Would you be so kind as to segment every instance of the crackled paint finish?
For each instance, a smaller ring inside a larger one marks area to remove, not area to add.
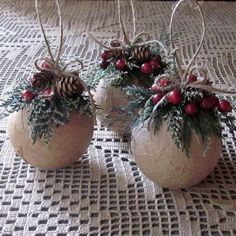
[[[41,169],[51,169],[60,168],[68,166],[72,164],[81,157],[81,156],[86,150],[89,145],[93,135],[93,123],[92,118],[90,118],[86,115],[80,115],[79,111],[71,114],[69,122],[55,129],[55,132],[48,146],[45,145],[42,140],[38,140],[33,144],[32,140],[30,137],[29,127],[27,123],[27,114],[25,110],[13,113],[9,118],[7,132],[11,143],[17,154],[19,154],[24,160],[32,165]]]
[[[114,87],[108,84],[109,83],[105,80],[107,79],[102,79],[99,83],[94,94],[94,100],[96,101],[96,105],[97,105],[101,108],[97,110],[97,120],[106,126],[110,129],[121,134],[128,133],[130,132],[130,128],[131,126],[130,122],[130,118],[127,113],[125,113],[118,110],[128,104],[128,100],[123,92],[120,87]]]
[[[193,135],[190,147],[190,156],[188,157],[181,150],[177,148],[164,124],[155,136],[152,131],[148,131],[146,124],[143,128],[134,130],[133,135],[133,139],[131,144],[132,152],[137,164],[143,173],[151,180],[159,184],[163,187],[174,189],[190,187],[200,182],[210,174],[217,164],[221,154],[222,144],[221,139],[213,138],[208,152],[204,155],[204,150],[202,145],[196,134]]]

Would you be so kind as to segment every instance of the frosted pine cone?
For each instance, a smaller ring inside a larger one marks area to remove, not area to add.
[[[47,86],[52,85],[53,81],[55,77],[55,76],[52,72],[44,70],[43,70],[39,72],[34,74],[34,75],[30,81],[30,82],[34,88],[38,88],[38,89],[42,90],[47,87]]]
[[[147,46],[135,46],[131,48],[131,55],[134,60],[138,62],[142,62],[149,61],[151,57],[151,51],[149,47]]]
[[[84,91],[84,87],[80,80],[79,81],[78,77],[62,77],[61,79],[57,81],[55,86],[57,94],[62,97],[65,97],[72,98],[80,96],[83,92]]]

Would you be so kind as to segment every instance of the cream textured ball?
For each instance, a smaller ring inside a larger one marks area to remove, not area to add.
[[[33,166],[37,167],[41,169],[52,169],[65,167],[70,165],[74,163],[86,150],[89,145],[93,135],[93,120],[85,114],[81,115],[78,111],[71,113],[70,117],[69,122],[55,129],[55,132],[50,142],[47,147],[42,140],[38,140],[33,144],[30,134],[29,129],[27,117],[27,113],[24,109],[20,111],[11,114],[9,118],[7,132],[11,143],[16,152],[27,162]]]
[[[115,87],[110,85],[106,80],[107,79],[101,79],[93,95],[94,95],[94,99],[96,104],[101,109],[97,109],[97,118],[100,123],[112,130],[121,134],[126,134],[131,132],[131,125],[130,116],[126,113],[120,110],[128,104],[128,100],[125,94],[120,87]]]
[[[137,128],[133,130],[133,139],[131,143],[131,147],[133,155],[138,166],[147,177],[154,182],[159,184],[163,187],[166,187],[171,189],[186,188],[194,185],[200,182],[210,174],[217,164],[221,154],[222,144],[221,139],[217,138],[213,138],[209,149],[204,156],[204,149],[201,141],[196,134],[193,133],[190,148],[190,154],[188,158],[185,153],[178,149],[172,138],[170,133],[167,130],[166,124],[163,124],[158,132],[154,135],[153,128],[150,132],[147,128],[147,123],[141,128]]]

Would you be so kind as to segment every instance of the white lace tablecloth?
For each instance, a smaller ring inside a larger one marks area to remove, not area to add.
[[[215,171],[204,181],[192,188],[173,191],[162,188],[148,180],[140,171],[135,163],[129,150],[129,143],[118,135],[102,127],[95,128],[94,137],[87,154],[71,167],[52,171],[41,171],[30,166],[16,156],[6,136],[6,120],[1,120],[0,125],[0,231],[2,236],[19,235],[56,235],[60,236],[69,235],[91,236],[102,235],[180,235],[189,236],[201,235],[205,236],[236,235],[236,141],[225,129],[224,133],[225,139],[221,159]],[[34,9],[34,0],[0,0],[0,88],[1,94],[17,80],[29,76],[34,71],[33,63],[36,58],[47,55]],[[99,60],[98,48],[100,47],[87,37],[87,33],[91,33],[101,41],[105,42],[120,35],[115,1],[86,1],[66,0],[62,1],[65,32],[65,44],[63,48],[64,59],[69,60],[79,58],[85,62],[85,70]],[[206,17],[207,35],[198,60],[207,67],[210,77],[214,78],[215,85],[222,88],[236,89],[236,2],[204,2],[203,7]],[[137,1],[136,6],[138,31],[147,31],[155,37],[159,37],[160,32],[167,29],[173,2]],[[176,44],[180,46],[180,50],[186,62],[190,59],[199,42],[201,29],[199,18],[191,14],[187,6],[178,15],[176,25]],[[55,47],[58,43],[58,21],[54,5],[51,1],[41,0],[41,10],[47,32],[50,39],[51,45]],[[132,30],[131,15],[126,0],[123,4],[123,12],[127,28]]]

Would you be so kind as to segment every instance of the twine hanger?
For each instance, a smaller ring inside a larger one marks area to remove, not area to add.
[[[58,16],[59,18],[60,40],[59,45],[57,51],[56,57],[54,57],[45,32],[42,22],[41,16],[39,10],[38,4],[38,0],[35,0],[35,7],[42,34],[43,34],[44,42],[47,48],[47,51],[49,55],[49,58],[45,57],[41,58],[35,60],[34,64],[37,70],[40,71],[44,70],[45,71],[49,71],[54,73],[57,77],[58,80],[62,77],[76,77],[81,83],[84,87],[86,91],[88,94],[91,104],[91,110],[93,118],[94,124],[96,124],[95,107],[93,97],[85,82],[79,77],[79,71],[83,68],[83,64],[81,60],[77,59],[69,62],[67,63],[62,67],[60,67],[60,58],[62,53],[63,41],[63,24],[62,20],[61,9],[59,0],[55,0],[55,3],[57,7]],[[80,67],[76,70],[75,71],[71,71],[65,70],[70,66],[76,64],[74,63],[78,63]],[[49,64],[50,68],[44,68],[38,63],[41,61],[45,61]]]
[[[195,62],[198,55],[203,44],[204,38],[206,33],[205,18],[202,11],[200,4],[195,0],[179,0],[181,1],[177,2],[173,9],[170,21],[170,45],[171,53],[174,57],[176,60],[177,68],[180,79],[181,80],[175,82],[178,87],[182,88],[187,87],[185,88],[190,87],[197,88],[205,90],[209,92],[213,92],[227,94],[231,94],[232,96],[236,96],[235,92],[230,91],[213,87],[211,83],[207,78],[207,74],[205,68],[202,67],[192,66]],[[174,46],[173,35],[173,24],[175,15],[177,10],[184,1],[188,3],[192,9],[197,10],[200,16],[201,23],[202,29],[202,33],[201,37],[200,42],[196,51],[190,60],[185,69],[182,68],[182,63],[181,59],[178,54],[178,48]],[[198,72],[202,72],[203,74],[203,80],[194,82],[189,82],[188,79],[188,75],[189,75],[195,70]],[[170,78],[170,76],[168,75],[161,75],[164,77]]]
[[[129,3],[131,7],[132,17],[132,22],[133,26],[132,39],[130,39],[125,29],[121,12],[121,1],[117,0],[118,15],[119,25],[123,36],[123,40],[118,39],[112,40],[110,42],[110,46],[105,45],[98,40],[91,34],[89,34],[90,39],[91,38],[102,47],[109,50],[116,49],[122,49],[123,47],[127,47],[135,45],[136,46],[140,46],[147,45],[153,43],[158,43],[164,52],[167,57],[167,51],[163,44],[160,41],[156,40],[150,40],[151,36],[148,32],[142,32],[137,34],[136,23],[135,5],[133,0],[129,0]]]

